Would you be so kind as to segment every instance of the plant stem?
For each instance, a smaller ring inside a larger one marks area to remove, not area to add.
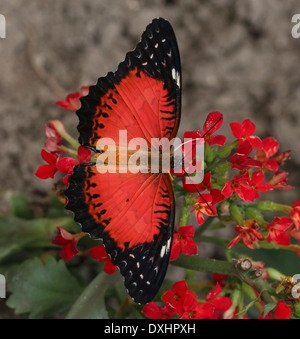
[[[189,194],[186,194],[184,197],[184,199],[180,213],[179,220],[179,227],[183,226],[187,226],[189,224],[191,208],[189,204]]]
[[[77,157],[77,151],[74,150],[67,147],[63,145],[62,145],[58,147],[60,151],[62,151],[67,154],[69,154],[73,156]]]
[[[185,255],[180,255],[178,259],[176,261],[172,261],[171,264],[188,269],[190,269],[198,271],[202,271],[210,273],[215,273],[233,275],[237,275],[237,273],[234,264],[228,262],[211,259],[187,256]]]

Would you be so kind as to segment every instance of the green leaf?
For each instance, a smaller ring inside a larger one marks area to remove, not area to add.
[[[68,319],[107,319],[108,317],[104,298],[107,288],[112,285],[119,276],[119,275],[115,273],[111,275],[101,272],[96,277],[84,290],[70,310],[66,317]]]
[[[0,262],[2,261],[11,255],[25,248],[34,248],[47,246],[53,246],[51,242],[57,231],[57,226],[65,227],[73,223],[73,221],[70,217],[66,217],[57,219],[46,219],[44,218],[32,220],[27,220],[14,217],[13,216],[5,217],[0,217]]]
[[[230,170],[232,166],[232,163],[228,162],[222,162],[220,163],[215,167],[213,171],[214,173],[219,175],[223,175],[227,174],[228,170]]]
[[[274,310],[275,309],[277,304],[275,303],[269,303],[265,305],[264,306],[264,310],[263,317],[265,318],[268,314],[269,312]]]
[[[41,318],[52,317],[59,313],[67,311],[81,292],[82,288],[76,279],[67,269],[63,260],[57,261],[52,257],[48,256],[44,265],[39,258],[30,259],[19,265],[15,266],[8,272],[7,283],[8,289],[12,294],[7,301],[7,306],[15,309],[15,314],[29,313],[29,318]]]

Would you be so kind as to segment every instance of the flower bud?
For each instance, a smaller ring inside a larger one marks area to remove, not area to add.
[[[263,214],[257,209],[249,207],[249,208],[246,209],[246,217],[249,219],[253,219],[257,220],[258,224],[263,224],[264,222]]]
[[[67,132],[66,131],[63,124],[60,120],[51,120],[49,123],[49,127],[55,130],[60,136],[64,137],[64,134],[65,136]]]
[[[266,211],[280,211],[284,212],[288,214],[292,209],[290,206],[280,204],[270,201],[261,201],[255,206],[261,210]]]
[[[242,214],[241,209],[236,205],[231,205],[229,209],[230,213],[230,215],[231,215],[233,219],[237,221],[239,225],[243,225],[244,223],[244,218]]]

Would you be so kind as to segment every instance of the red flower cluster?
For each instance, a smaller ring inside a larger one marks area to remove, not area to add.
[[[179,315],[181,319],[221,319],[225,311],[231,307],[232,301],[227,296],[219,296],[222,292],[221,286],[217,283],[215,287],[207,294],[205,302],[199,302],[195,293],[188,289],[186,282],[184,281],[179,281],[174,284],[172,290],[168,290],[162,297],[165,304],[164,307],[160,307],[154,302],[149,303],[144,307],[142,312],[149,318],[154,319],[169,319],[176,315]]]
[[[227,199],[230,203],[238,198],[245,202],[253,202],[260,197],[260,193],[278,189],[289,189],[294,188],[287,184],[287,173],[278,169],[290,155],[290,150],[277,155],[279,148],[278,140],[270,137],[263,140],[254,135],[257,126],[248,118],[241,123],[235,122],[230,124],[232,134],[237,140],[232,145],[233,150],[238,141],[238,146],[234,154],[229,157],[229,163],[232,167],[224,166],[224,173],[222,179],[227,177],[226,181],[222,183],[212,170],[206,172],[201,183],[193,182],[193,177],[183,178],[183,188],[190,193],[198,193],[197,201],[193,205],[192,213],[194,212],[199,226],[205,222],[204,215],[214,216],[218,214],[216,205]],[[295,204],[289,218],[275,218],[271,223],[258,225],[257,220],[244,218],[242,223],[234,228],[239,234],[229,243],[229,247],[234,246],[242,239],[246,246],[252,249],[256,248],[258,242],[266,239],[260,232],[260,226],[266,229],[268,233],[266,240],[285,246],[290,244],[289,234],[300,238],[300,221],[299,212],[300,204]],[[203,132],[185,132],[184,138],[188,137],[194,139],[203,137],[205,142],[210,146],[215,145],[225,147],[226,138],[222,136],[213,134],[222,126],[223,116],[218,112],[211,112],[204,123]],[[190,255],[195,253],[191,232],[188,237],[175,233],[174,240],[174,250],[172,259],[177,258],[180,252]],[[229,179],[228,168],[240,172]],[[273,171],[272,179],[266,180],[267,171]],[[187,249],[187,238],[190,245],[192,250]],[[252,150],[256,148],[256,154],[251,156]],[[221,213],[224,209],[224,203],[220,208]],[[180,237],[185,240],[179,241]],[[293,231],[296,227],[297,232]]]

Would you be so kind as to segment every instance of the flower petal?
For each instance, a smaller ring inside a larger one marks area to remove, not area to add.
[[[79,146],[78,151],[78,159],[79,163],[85,163],[90,162],[92,153],[91,152],[90,150],[82,146]]]
[[[75,159],[70,157],[66,157],[64,158],[63,158],[57,162],[57,168],[60,172],[65,173],[71,173],[74,167],[74,166],[78,164],[78,161]]]
[[[234,123],[230,123],[229,125],[231,129],[233,136],[238,139],[241,139],[243,135],[243,130],[242,125],[238,122],[232,122]]]
[[[274,312],[274,315],[275,319],[290,319],[292,313],[290,307],[287,305],[281,300],[277,303],[277,304],[276,308]]]
[[[221,112],[215,111],[217,112],[213,112],[209,113],[204,124],[203,132],[207,135],[211,135],[220,128],[223,122],[223,114],[219,113]]]
[[[38,178],[43,179],[54,178],[55,175],[57,171],[56,167],[54,167],[51,165],[40,165],[35,174]]]

